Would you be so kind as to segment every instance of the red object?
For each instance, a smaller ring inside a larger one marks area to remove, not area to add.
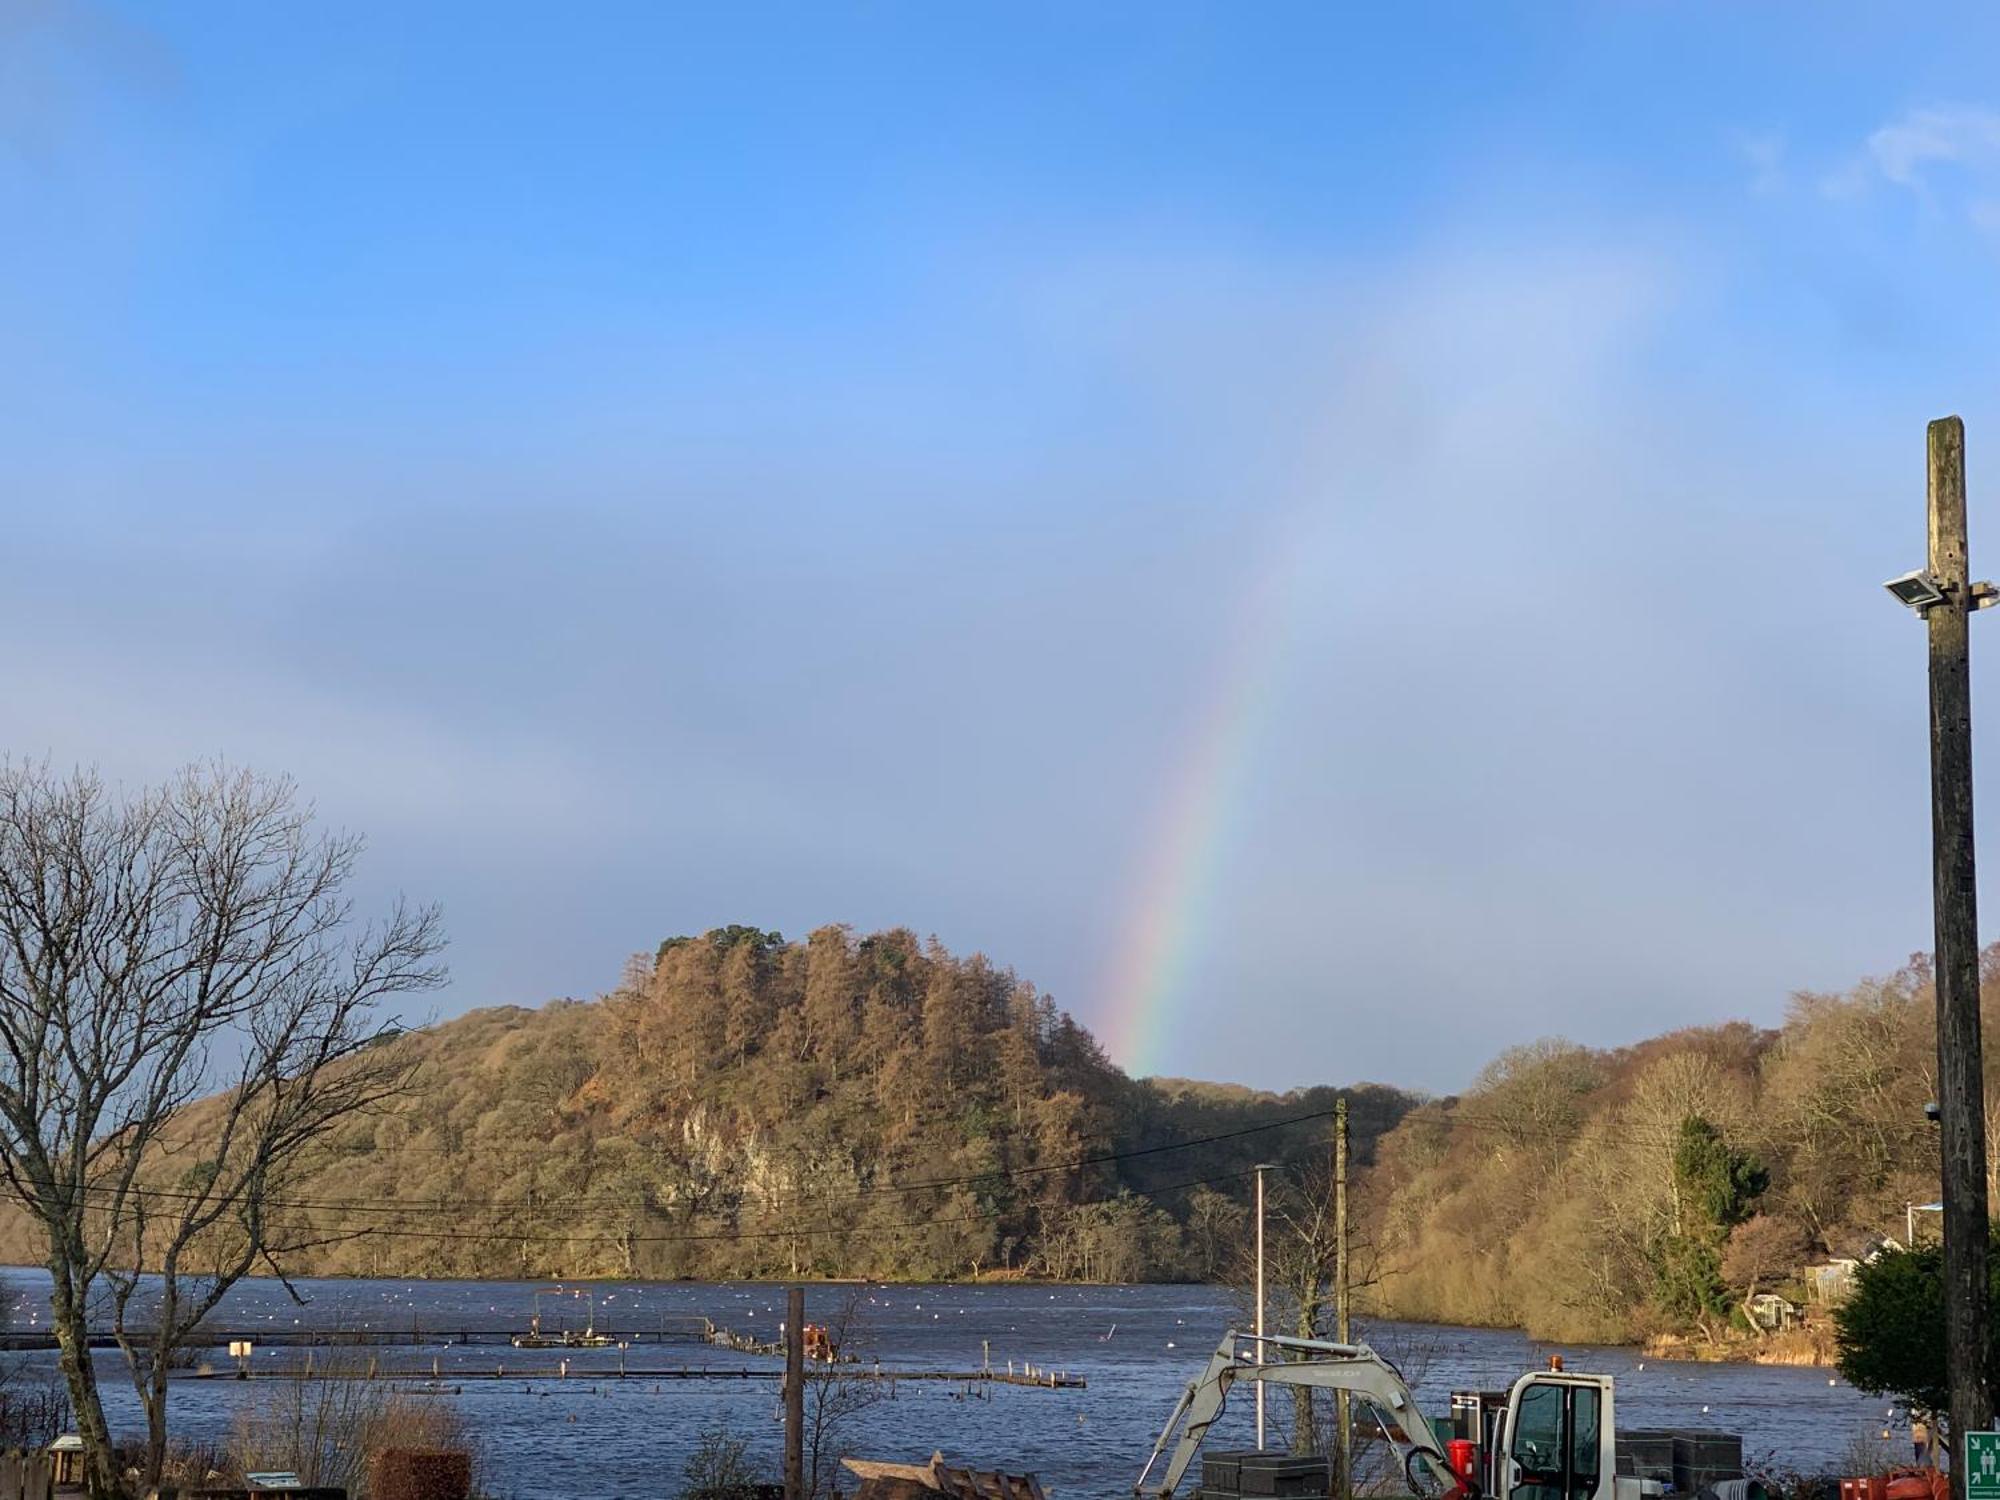
[[[1912,1467],[1892,1471],[1884,1486],[1883,1500],[1949,1500],[1949,1477],[1938,1469]]]
[[[1469,1439],[1451,1439],[1446,1444],[1449,1466],[1467,1493],[1476,1492],[1476,1480],[1478,1457],[1478,1445]]]

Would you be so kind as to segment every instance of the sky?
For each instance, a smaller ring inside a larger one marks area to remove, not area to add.
[[[712,925],[906,927],[1016,969],[1094,1029],[1127,1068],[1275,1086],[1370,1079],[1447,1092],[1505,1045],[1557,1034],[1602,1047],[1729,1017],[1777,1025],[1793,991],[1842,988],[1930,944],[1924,636],[1879,583],[1923,561],[1924,424],[1951,411],[1967,419],[1974,573],[1999,572],[2000,420],[2000,16],[1970,6],[1912,26],[1867,6],[1030,4],[154,5],[0,0],[0,748],[140,784],[212,756],[295,777],[330,825],[366,833],[362,909],[403,894],[443,904],[454,980],[434,1012],[602,993],[631,953]],[[1999,641],[1975,627],[1975,735],[2000,736]],[[2000,750],[1978,761],[1983,848],[2000,818]]]

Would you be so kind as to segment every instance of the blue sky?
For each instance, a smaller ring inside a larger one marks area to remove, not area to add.
[[[1990,73],[2000,23],[1972,8],[1913,27],[1859,7],[797,6],[107,6],[0,0],[0,494],[8,747],[143,780],[211,754],[294,773],[333,821],[369,834],[368,898],[401,889],[446,905],[456,979],[442,1009],[598,992],[630,951],[715,923],[907,925],[1014,966],[1099,1026],[1180,775],[1244,633],[1269,687],[1184,933],[1185,971],[1157,993],[1165,1069],[1277,1085],[1365,1077],[1451,1089],[1503,1044],[1557,1032],[1602,1045],[1728,1015],[1775,1023],[1790,992],[1880,973],[1929,941],[1922,637],[1877,585],[1921,559],[1923,423],[1949,410],[1968,419],[1977,564],[2000,469],[2000,95]],[[1978,667],[1979,733],[2000,732]]]

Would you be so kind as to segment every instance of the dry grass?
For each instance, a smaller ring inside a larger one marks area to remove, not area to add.
[[[482,1492],[478,1446],[460,1411],[444,1399],[397,1389],[391,1382],[368,1378],[363,1365],[335,1361],[312,1373],[274,1381],[237,1417],[228,1454],[239,1470],[290,1470],[307,1485],[343,1487],[354,1500],[366,1500],[369,1467],[375,1455],[390,1448],[466,1451],[472,1456],[474,1494]]]
[[[1879,1435],[1873,1431],[1855,1433],[1842,1450],[1838,1472],[1844,1476],[1864,1477],[1885,1475],[1897,1466],[1909,1463],[1911,1450],[1907,1440],[1900,1442]]]

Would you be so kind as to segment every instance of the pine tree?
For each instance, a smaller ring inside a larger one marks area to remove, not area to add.
[[[806,951],[807,969],[804,988],[803,1015],[811,1056],[825,1068],[828,1079],[837,1080],[859,1040],[861,1021],[861,996],[858,980],[858,967],[852,946],[850,930],[844,926],[825,926],[810,934]]]

